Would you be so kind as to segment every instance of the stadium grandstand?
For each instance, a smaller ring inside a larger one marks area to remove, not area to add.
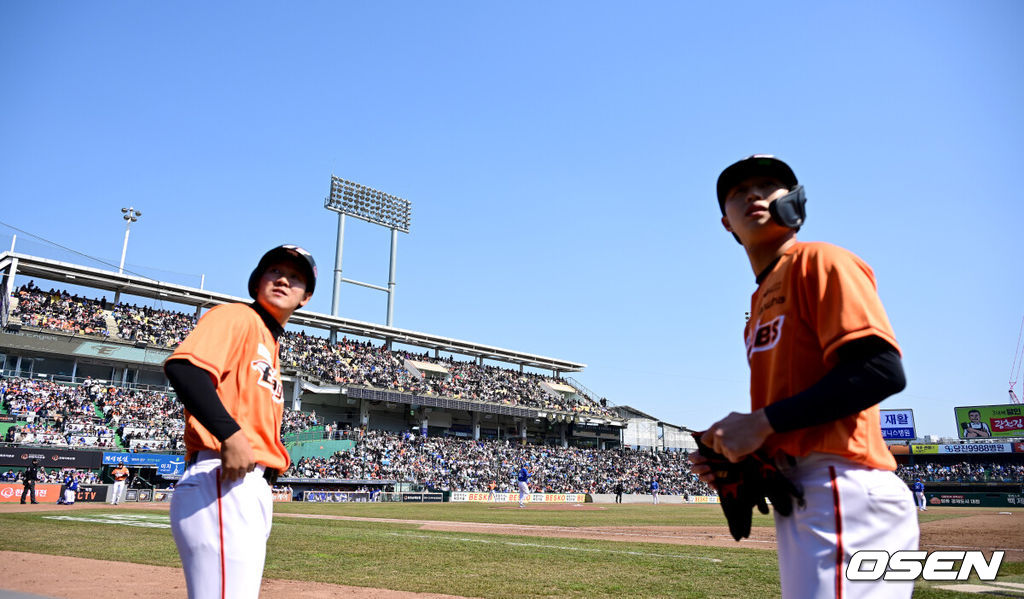
[[[282,435],[294,462],[282,479],[290,490],[412,490],[480,493],[513,491],[513,471],[524,462],[533,465],[537,492],[608,495],[620,486],[626,494],[645,494],[655,478],[664,493],[683,497],[710,496],[714,493],[690,473],[685,456],[695,447],[688,430],[634,408],[611,404],[573,378],[586,364],[306,311],[297,311],[282,340],[281,359],[286,401]],[[0,442],[8,446],[179,457],[183,450],[183,412],[160,368],[163,362],[192,329],[203,311],[219,304],[249,300],[202,289],[7,251],[0,256],[5,298],[0,331]],[[1019,453],[991,443],[992,453],[915,456],[909,441],[891,445],[905,481],[924,480],[937,492],[958,492],[970,487],[996,491],[1020,490],[1024,475]],[[136,485],[164,486],[174,474],[158,471],[155,460],[137,474]],[[105,479],[108,468],[79,468],[79,477],[92,483]],[[8,468],[2,479],[17,481],[19,468]]]

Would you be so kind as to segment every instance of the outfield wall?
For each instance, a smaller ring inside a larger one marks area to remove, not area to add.
[[[496,492],[492,494],[488,492],[451,492],[450,502],[468,502],[519,503],[519,493]],[[564,493],[529,493],[525,499],[527,503],[541,504],[562,503],[585,503],[593,500],[586,494]]]
[[[925,491],[926,505],[930,507],[939,506],[991,507],[1024,507],[1024,493],[997,493],[975,492],[937,492]]]
[[[660,494],[658,500],[659,505],[666,504],[699,504],[718,503],[718,496],[690,496],[686,499],[681,495],[670,495]],[[653,497],[649,494],[623,494],[622,499],[622,504],[653,504]],[[615,503],[616,494],[593,494],[593,503]]]

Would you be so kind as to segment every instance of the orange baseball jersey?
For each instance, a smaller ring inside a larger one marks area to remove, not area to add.
[[[850,252],[831,244],[798,242],[784,254],[753,295],[750,316],[745,329],[747,356],[751,371],[751,404],[754,411],[808,389],[836,365],[836,349],[846,342],[877,335],[899,350],[893,331],[878,295],[873,272],[867,264]],[[803,429],[770,435],[764,447],[770,454],[780,451],[798,457],[814,452],[837,454],[872,468],[895,470],[896,464],[881,435],[878,405],[835,421]]]
[[[127,467],[123,466],[119,466],[111,471],[111,473],[116,481],[121,481],[126,479],[129,475],[129,471]]]
[[[201,317],[192,333],[180,344],[168,360],[184,359],[210,373],[219,396],[227,411],[246,434],[258,463],[283,472],[289,464],[289,456],[279,437],[283,413],[283,390],[279,367],[279,345],[257,312],[247,304],[225,304],[213,308]],[[219,450],[221,443],[186,410],[185,446],[189,454],[204,449]]]

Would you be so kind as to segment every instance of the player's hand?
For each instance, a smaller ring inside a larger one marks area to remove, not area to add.
[[[231,481],[243,479],[246,474],[254,470],[256,463],[254,454],[250,443],[241,428],[221,443],[221,466],[220,481]]]
[[[716,452],[722,454],[731,462],[735,463],[761,447],[768,436],[774,432],[762,408],[751,413],[743,413],[733,412],[707,429],[701,438],[701,442]]]
[[[707,458],[696,451],[689,453],[688,459],[691,463],[690,470],[695,474],[705,483],[711,483],[714,478],[711,467],[706,463],[708,462]]]

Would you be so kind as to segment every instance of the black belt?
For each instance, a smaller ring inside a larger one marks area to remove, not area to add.
[[[263,474],[263,478],[267,481],[269,485],[274,485],[281,473],[276,469],[265,467]],[[198,453],[199,452],[186,456],[186,467],[189,467],[197,463]]]

